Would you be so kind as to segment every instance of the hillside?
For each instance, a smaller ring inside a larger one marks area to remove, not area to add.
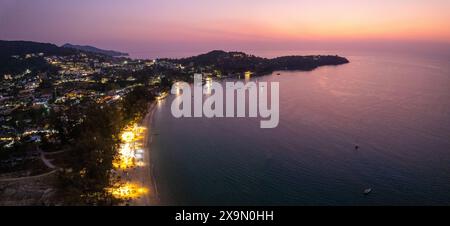
[[[77,51],[71,49],[67,49],[59,47],[53,44],[32,42],[28,41],[0,41],[0,78],[3,79],[3,74],[14,74],[21,73],[27,69],[35,71],[44,71],[48,70],[53,67],[47,63],[42,56],[62,56],[75,54]],[[32,57],[28,58],[24,57],[28,54],[34,54],[40,57]]]
[[[259,57],[241,52],[227,52],[219,50],[215,50],[208,53],[186,58],[178,59],[164,59],[169,61],[187,66],[190,65],[197,67],[212,67],[226,74],[233,73],[241,73],[247,71],[251,71],[257,73],[270,73],[277,70],[312,70],[320,66],[333,65],[339,65],[349,63],[349,62],[345,57],[327,55],[327,56],[318,55],[314,56],[285,56],[271,59]]]
[[[62,48],[50,43],[42,43],[27,41],[0,41],[0,58],[8,58],[14,55],[23,55],[31,53],[42,53],[46,55],[69,55],[74,53],[75,51],[70,49]]]
[[[83,51],[97,54],[101,54],[113,57],[126,56],[128,56],[128,53],[124,53],[116,51],[110,50],[105,50],[97,48],[92,46],[88,46],[74,45],[68,43],[62,46],[63,48],[80,50]]]

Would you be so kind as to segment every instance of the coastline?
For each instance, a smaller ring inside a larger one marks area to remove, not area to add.
[[[134,206],[147,206],[158,205],[159,202],[157,190],[153,173],[153,167],[151,163],[150,154],[150,145],[152,141],[151,129],[151,125],[153,117],[156,107],[156,100],[150,104],[149,109],[147,114],[142,121],[140,125],[147,128],[144,135],[143,145],[144,155],[144,159],[145,165],[137,168],[133,170],[130,174],[132,180],[142,187],[147,189],[147,193],[139,198],[134,199],[130,201],[129,205]]]

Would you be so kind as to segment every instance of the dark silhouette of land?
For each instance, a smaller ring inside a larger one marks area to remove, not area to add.
[[[98,47],[89,46],[73,45],[68,43],[62,46],[64,48],[74,49],[92,53],[101,54],[109,56],[114,57],[128,56],[130,54],[111,50],[105,50],[97,48]]]
[[[329,65],[339,65],[349,63],[349,61],[344,57],[328,55],[325,56],[321,55],[299,56],[284,56],[271,59],[259,57],[241,52],[227,52],[219,50],[215,50],[208,53],[186,58],[178,59],[161,59],[171,62],[193,67],[201,67],[208,68],[212,67],[220,71],[224,74],[228,74],[243,73],[247,71],[250,71],[257,75],[265,74],[280,70],[302,70],[306,71],[316,69],[317,67]]]

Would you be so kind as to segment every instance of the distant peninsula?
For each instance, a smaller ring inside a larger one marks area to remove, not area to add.
[[[163,60],[182,65],[187,68],[203,68],[207,70],[212,68],[224,74],[241,74],[250,70],[255,75],[262,75],[276,71],[287,70],[297,70],[308,71],[313,70],[321,66],[336,65],[340,65],[349,63],[349,59],[335,55],[320,55],[298,56],[283,56],[270,59],[256,56],[240,52],[227,52],[220,50],[215,50],[208,53],[186,58],[178,59],[160,59]]]
[[[105,50],[90,46],[73,45],[69,43],[62,45],[63,49],[64,48],[74,49],[87,52],[98,54],[101,54],[113,57],[119,57],[130,56],[128,55],[130,54],[121,52],[110,50]]]

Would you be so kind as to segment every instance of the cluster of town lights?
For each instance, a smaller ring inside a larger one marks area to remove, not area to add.
[[[136,184],[126,182],[128,183],[119,184],[114,188],[109,189],[109,192],[115,197],[121,199],[135,199],[140,197],[148,193],[148,189],[140,186]]]
[[[116,170],[121,170],[125,172],[136,167],[144,166],[145,164],[143,161],[143,150],[142,150],[144,134],[146,129],[145,127],[141,127],[136,124],[131,124],[122,131],[120,135],[121,143],[119,147],[118,155],[117,159],[113,162],[113,166],[114,166]],[[112,188],[108,189],[111,194],[115,197],[121,199],[134,199],[138,198],[147,193],[148,193],[148,189],[141,186],[135,183],[121,181],[115,184]]]
[[[142,142],[144,134],[146,127],[141,127],[136,124],[131,125],[126,127],[122,132],[120,136],[122,142],[119,147],[118,158],[114,162],[114,166],[116,169],[120,169],[124,170],[132,168],[138,166],[142,166],[142,159],[137,159],[137,155],[141,155],[143,153],[136,153],[141,151],[140,147],[142,147]]]

